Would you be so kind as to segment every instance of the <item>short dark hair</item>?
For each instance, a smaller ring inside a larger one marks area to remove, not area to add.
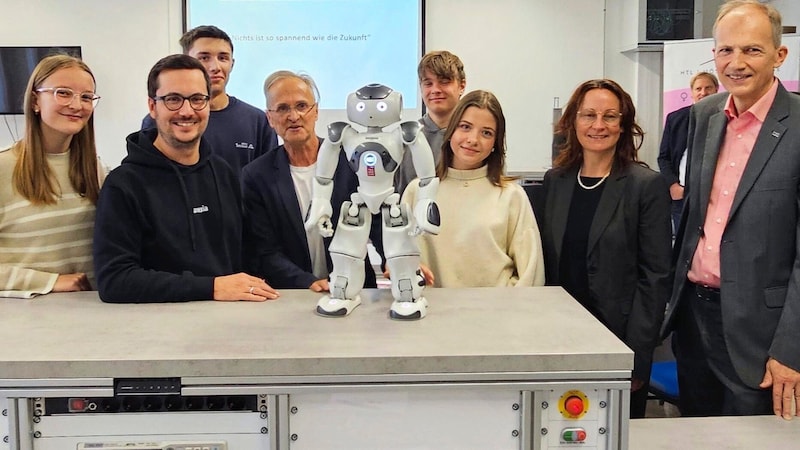
[[[229,35],[224,31],[213,25],[201,25],[190,30],[183,34],[179,41],[180,44],[184,53],[188,53],[197,39],[206,38],[220,39],[225,41],[231,46],[231,53],[233,53],[233,44]]]
[[[152,98],[156,96],[156,92],[159,87],[159,83],[158,78],[163,71],[176,70],[198,70],[203,74],[206,84],[207,92],[210,96],[211,89],[210,88],[211,84],[209,75],[202,64],[196,59],[190,56],[182,54],[173,54],[160,59],[151,69],[148,76],[147,87],[148,97]]]

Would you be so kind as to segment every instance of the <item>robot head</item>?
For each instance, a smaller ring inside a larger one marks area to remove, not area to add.
[[[347,112],[348,120],[367,127],[378,127],[382,128],[401,120],[402,102],[402,95],[388,87],[380,84],[369,84],[348,95],[347,102]]]

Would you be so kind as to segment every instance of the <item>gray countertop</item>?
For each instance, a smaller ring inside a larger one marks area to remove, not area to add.
[[[629,422],[629,449],[634,450],[694,450],[698,449],[731,450],[776,449],[793,449],[800,448],[800,417],[789,421],[773,416],[747,416],[743,417],[675,418],[636,419]]]
[[[11,379],[198,376],[237,377],[257,376],[491,373],[532,373],[572,371],[628,371],[632,369],[632,352],[559,287],[531,288],[426,289],[430,306],[427,318],[419,321],[401,322],[387,318],[392,296],[388,290],[364,290],[362,305],[346,318],[322,318],[313,313],[319,295],[305,290],[284,290],[280,299],[263,303],[202,301],[183,303],[134,304],[103,304],[95,292],[46,295],[30,300],[0,298],[0,378]]]

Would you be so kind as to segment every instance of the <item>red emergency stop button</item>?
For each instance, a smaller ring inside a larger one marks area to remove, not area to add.
[[[579,390],[568,390],[561,395],[558,402],[559,411],[564,418],[571,420],[576,420],[581,418],[586,415],[590,408],[590,401],[586,394]]]
[[[584,404],[583,399],[577,396],[570,396],[565,400],[564,407],[567,412],[572,415],[575,416],[582,414],[584,411]]]

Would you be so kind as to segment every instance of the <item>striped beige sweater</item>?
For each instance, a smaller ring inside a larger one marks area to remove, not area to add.
[[[47,160],[56,177],[61,194],[57,203],[52,205],[34,206],[14,189],[11,180],[16,157],[12,150],[0,151],[0,297],[30,298],[38,294],[45,294],[51,292],[59,274],[83,272],[88,275],[90,282],[94,286],[94,274],[92,256],[92,238],[95,214],[95,208],[90,201],[76,193],[68,178],[69,152],[47,156]]]

